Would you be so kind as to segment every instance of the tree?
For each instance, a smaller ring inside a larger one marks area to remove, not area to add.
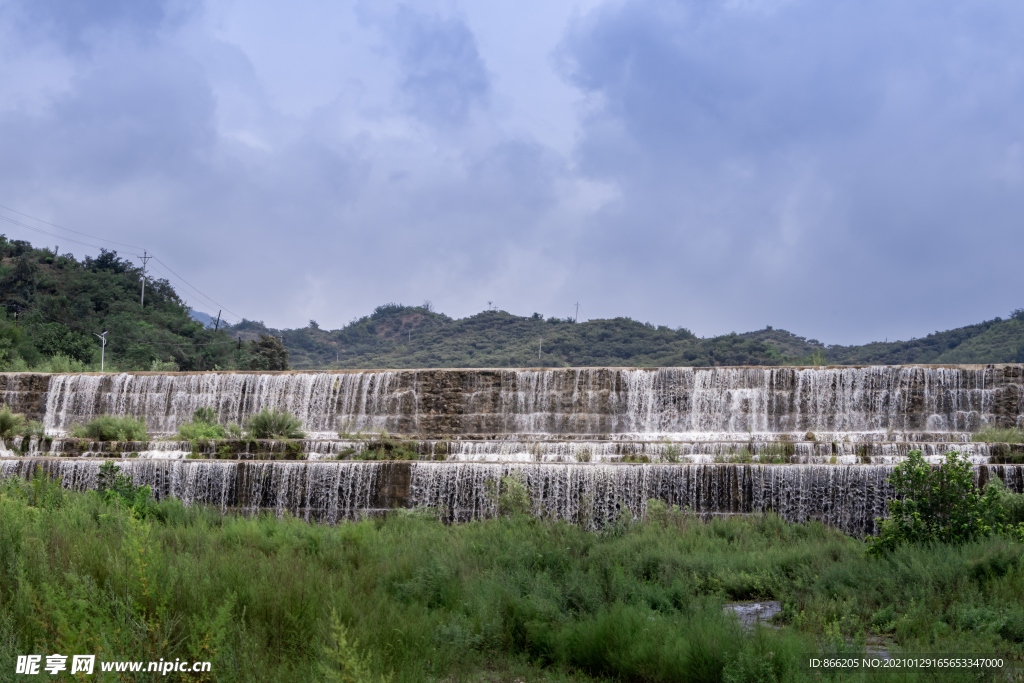
[[[248,342],[249,358],[249,370],[263,370],[276,371],[289,369],[288,353],[280,338],[265,334],[260,334],[258,340]]]
[[[871,553],[878,554],[888,552],[905,543],[960,543],[995,534],[1021,531],[1005,524],[1006,514],[1001,504],[999,487],[989,486],[982,492],[974,484],[972,466],[967,457],[955,451],[947,453],[944,462],[935,467],[926,462],[920,450],[910,451],[907,459],[895,468],[888,480],[895,488],[896,498],[888,503],[889,519],[879,520],[879,535],[871,541]]]

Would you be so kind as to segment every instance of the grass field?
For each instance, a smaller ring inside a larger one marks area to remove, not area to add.
[[[380,519],[329,527],[267,516],[249,519],[170,501],[129,508],[115,497],[68,493],[39,481],[0,484],[0,681],[35,679],[13,673],[16,654],[94,653],[111,658],[212,660],[209,674],[172,674],[166,679],[275,682],[351,680],[337,674],[346,665],[365,665],[373,675],[354,680],[433,681],[485,680],[760,681],[841,680],[807,669],[806,653],[853,653],[880,637],[894,653],[997,653],[1020,660],[1024,638],[1024,547],[999,538],[959,547],[905,547],[884,558],[868,557],[865,544],[817,524],[789,525],[775,517],[726,519],[705,523],[655,505],[651,518],[640,524],[619,524],[599,534],[522,515],[448,527],[423,512],[396,513]],[[775,625],[746,632],[722,605],[749,599],[777,599],[785,606]],[[939,674],[877,673],[871,680],[998,680],[991,675],[945,670]],[[348,647],[339,646],[331,615],[344,627]],[[100,673],[82,680],[137,680]]]

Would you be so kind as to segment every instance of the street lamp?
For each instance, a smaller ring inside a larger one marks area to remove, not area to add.
[[[102,343],[101,352],[101,373],[104,372],[105,360],[105,346],[107,341],[105,336],[109,331],[105,330],[100,334],[93,333],[94,335],[100,338]]]

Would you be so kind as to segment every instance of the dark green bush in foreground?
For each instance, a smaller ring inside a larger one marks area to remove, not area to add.
[[[876,553],[888,552],[905,543],[961,543],[992,535],[1010,535],[1020,540],[1024,539],[1024,526],[1009,524],[1004,503],[1007,499],[1001,483],[981,491],[975,487],[973,467],[967,457],[957,452],[949,452],[939,466],[933,466],[925,461],[920,450],[910,451],[907,459],[895,467],[889,478],[895,489],[897,497],[888,503],[889,518],[880,522],[879,534],[872,542],[872,551]]]
[[[880,559],[866,555],[864,544],[818,524],[792,525],[773,517],[718,520],[705,524],[684,513],[655,505],[651,520],[634,526],[625,519],[602,534],[524,516],[508,501],[505,516],[484,522],[446,527],[424,512],[395,512],[385,519],[329,527],[263,515],[250,520],[172,501],[154,503],[111,466],[105,466],[102,493],[66,494],[40,477],[0,488],[0,672],[12,672],[16,653],[103,653],[126,659],[211,659],[215,681],[343,681],[342,669],[405,681],[511,680],[732,681],[820,680],[805,668],[803,652],[855,652],[867,634],[883,634],[912,652],[1024,652],[1024,547],[996,537],[955,545],[902,545]],[[724,600],[781,599],[784,628],[746,632],[721,609]],[[945,671],[936,676],[901,672],[900,680],[987,680],[969,672]]]

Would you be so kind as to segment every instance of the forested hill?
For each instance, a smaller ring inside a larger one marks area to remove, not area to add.
[[[166,280],[147,279],[144,307],[140,301],[142,270],[113,252],[104,251],[96,258],[75,259],[71,254],[58,254],[55,249],[35,249],[27,241],[9,240],[0,234],[0,371],[34,371],[55,372],[100,370],[102,345],[96,335],[106,330],[105,370],[193,370],[274,368],[275,350],[264,341],[241,344],[224,330],[210,330],[192,318],[189,310]]]
[[[215,331],[198,321],[166,280],[148,280],[144,307],[140,305],[141,270],[112,251],[82,260],[0,236],[0,370],[76,371],[100,369],[100,342],[94,334],[107,330],[106,370],[255,370],[339,368],[781,365],[1024,362],[1024,312],[904,342],[874,343],[861,346],[827,346],[776,328],[700,339],[684,328],[674,329],[624,318],[575,323],[571,318],[520,317],[495,309],[458,320],[432,310],[429,305],[416,307],[388,304],[336,331],[321,330],[314,322],[302,329],[277,330],[249,320]]]
[[[388,304],[338,330],[322,330],[313,322],[305,328],[289,330],[268,329],[260,322],[244,321],[230,330],[246,340],[264,332],[283,337],[293,368],[531,367],[586,366],[702,366],[731,365],[962,363],[1024,362],[1024,311],[1018,309],[1011,316],[903,342],[875,343],[862,346],[830,346],[771,327],[760,331],[701,339],[685,329],[673,329],[623,318],[575,323],[570,319],[515,316],[503,311],[486,311],[458,320],[425,308]]]

